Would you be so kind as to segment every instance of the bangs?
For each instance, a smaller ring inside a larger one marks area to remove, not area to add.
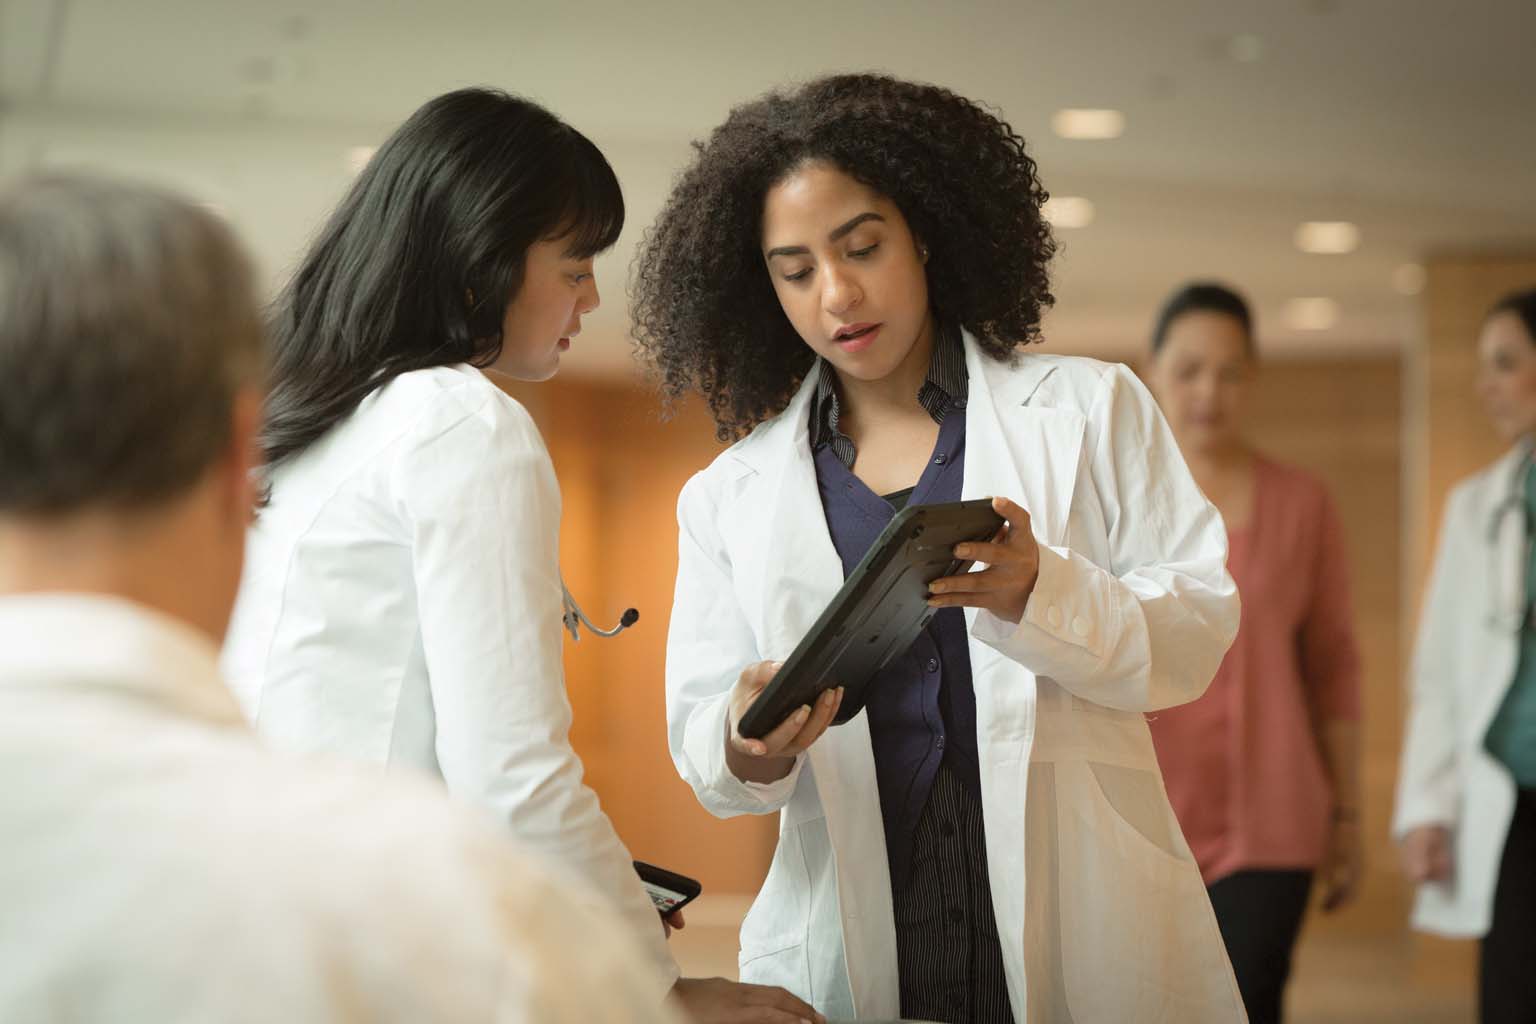
[[[551,237],[568,240],[567,256],[577,259],[587,259],[609,249],[616,243],[624,224],[625,210],[622,192],[614,171],[597,147],[583,135],[571,128],[571,146],[564,161],[566,182],[563,208]]]

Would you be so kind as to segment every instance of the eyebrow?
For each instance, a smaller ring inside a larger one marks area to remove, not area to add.
[[[870,211],[858,215],[831,231],[828,236],[828,241],[836,242],[849,234],[860,225],[868,221],[884,222],[885,218],[877,213]],[[809,255],[809,249],[804,246],[785,246],[769,249],[765,255],[765,259],[772,259],[778,256]]]

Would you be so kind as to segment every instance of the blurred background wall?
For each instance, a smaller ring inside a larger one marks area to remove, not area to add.
[[[777,84],[833,70],[874,68],[937,82],[993,105],[1027,138],[1050,190],[1061,249],[1046,347],[1136,363],[1160,298],[1185,279],[1211,276],[1236,284],[1254,300],[1264,367],[1252,401],[1251,431],[1269,453],[1312,469],[1332,485],[1350,540],[1356,614],[1366,669],[1368,878],[1359,904],[1338,916],[1309,918],[1291,997],[1297,1022],[1470,1020],[1473,947],[1412,936],[1405,928],[1408,900],[1386,832],[1400,740],[1401,683],[1425,566],[1447,486],[1497,455],[1499,445],[1472,399],[1473,339],[1484,309],[1502,291],[1536,282],[1536,135],[1530,131],[1536,6],[1525,0],[1232,0],[957,2],[614,3],[106,0],[0,0],[0,178],[47,166],[91,166],[173,184],[223,213],[247,239],[274,289],[317,224],[385,134],[427,97],[464,84],[494,84],[543,101],[604,148],[625,186],[631,217],[619,245],[598,263],[604,299],[554,381],[521,392],[546,437],[566,495],[562,555],[568,580],[593,618],[609,621],[633,604],[642,621],[621,639],[567,645],[575,740],[594,786],[635,855],[701,877],[708,893],[675,943],[690,970],[734,972],[735,924],[766,869],[777,823],[769,819],[717,822],[703,813],[668,761],[663,725],[662,666],[675,562],[675,494],[720,448],[697,402],[667,420],[629,353],[623,284],[634,246],[695,140],[737,101]],[[1112,110],[1092,139],[1063,110]]]

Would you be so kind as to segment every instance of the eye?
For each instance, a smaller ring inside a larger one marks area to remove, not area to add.
[[[811,268],[805,268],[792,274],[784,275],[784,280],[790,282],[797,282],[806,279],[811,273]]]
[[[580,284],[592,278],[593,274],[590,272],[580,272],[570,275],[574,284]]]
[[[866,247],[850,251],[848,255],[853,258],[860,259],[867,257],[879,248],[879,242]]]

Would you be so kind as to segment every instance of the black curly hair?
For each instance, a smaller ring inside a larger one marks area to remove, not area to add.
[[[873,74],[833,75],[738,106],[705,142],[695,142],[696,159],[680,176],[659,217],[644,237],[632,273],[633,335],[640,358],[656,373],[669,404],[692,390],[705,396],[723,441],[739,436],[782,410],[816,359],[784,315],[763,262],[760,238],[764,198],[772,187],[804,164],[824,161],[893,201],[930,254],[926,269],[932,309],[941,320],[967,327],[987,354],[1001,360],[1039,337],[1041,315],[1053,303],[1047,267],[1057,247],[1040,209],[1048,197],[1022,139],[1008,124],[976,103],[943,88]]]

